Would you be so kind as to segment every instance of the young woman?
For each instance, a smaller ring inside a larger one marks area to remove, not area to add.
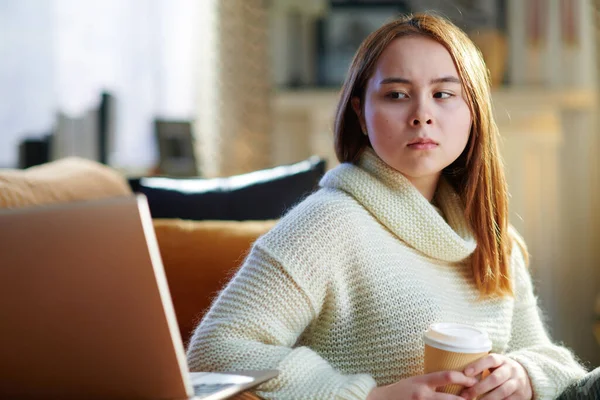
[[[468,37],[449,21],[421,13],[391,22],[369,36],[358,50],[341,93],[335,123],[335,148],[341,165],[326,173],[318,190],[288,213],[272,231],[258,239],[240,270],[221,293],[191,339],[187,357],[192,370],[279,369],[279,377],[261,386],[259,396],[280,399],[459,399],[463,398],[504,399],[551,399],[586,373],[568,350],[551,342],[541,321],[526,264],[526,251],[517,234],[508,227],[507,190],[497,143],[498,132],[492,114],[488,74],[482,58]],[[466,323],[487,330],[493,344],[492,353],[461,371],[423,374],[424,353],[423,332],[434,322]],[[447,384],[465,385],[464,397],[435,392]],[[480,381],[474,378],[487,368],[492,373]]]

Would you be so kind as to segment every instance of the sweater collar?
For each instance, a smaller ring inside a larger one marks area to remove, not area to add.
[[[429,257],[447,262],[456,262],[464,260],[475,250],[476,243],[464,217],[464,209],[460,197],[444,179],[440,179],[436,193],[436,201],[446,219],[442,217],[423,195],[400,173],[383,162],[372,149],[368,148],[363,152],[357,165],[344,163],[326,173],[320,183],[321,187],[338,189],[348,193],[402,241]]]

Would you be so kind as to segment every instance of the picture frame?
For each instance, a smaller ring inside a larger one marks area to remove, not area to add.
[[[195,151],[195,143],[191,121],[179,120],[170,120],[156,119],[154,123],[156,139],[158,144],[159,156],[159,162],[158,171],[160,175],[176,177],[193,177],[199,175],[198,166]]]
[[[326,16],[318,20],[316,24],[316,82],[317,86],[334,87],[340,86],[344,80],[354,55],[360,44],[369,34],[402,13],[408,12],[408,8],[403,1],[375,1],[340,0],[333,1],[329,12]]]
[[[329,13],[316,22],[315,78],[315,85],[319,87],[338,87],[343,83],[355,52],[366,36],[390,20],[403,14],[433,11],[451,20],[470,35],[482,31],[494,30],[500,36],[506,37],[507,0],[471,0],[467,1],[431,0],[329,0]],[[500,72],[502,81],[506,83],[508,79]]]

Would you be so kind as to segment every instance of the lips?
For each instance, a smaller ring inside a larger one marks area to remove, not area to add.
[[[428,138],[419,138],[409,143],[408,146],[409,147],[417,149],[428,149],[436,147],[438,143]]]
[[[411,146],[414,144],[437,144],[434,140],[427,138],[418,138],[420,139],[416,139],[409,143],[408,145]]]

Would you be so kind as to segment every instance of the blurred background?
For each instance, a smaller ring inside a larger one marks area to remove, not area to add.
[[[531,255],[531,269],[548,328],[554,339],[572,348],[589,368],[600,366],[600,207],[597,75],[599,64],[600,0],[123,0],[0,0],[0,168],[24,168],[73,155],[106,163],[128,176],[164,175],[213,177],[233,175],[303,160],[314,154],[327,160],[329,169],[336,165],[331,131],[338,92],[357,46],[373,30],[403,12],[434,11],[449,18],[468,33],[481,50],[492,76],[494,105],[511,194],[511,223],[525,236]]]

